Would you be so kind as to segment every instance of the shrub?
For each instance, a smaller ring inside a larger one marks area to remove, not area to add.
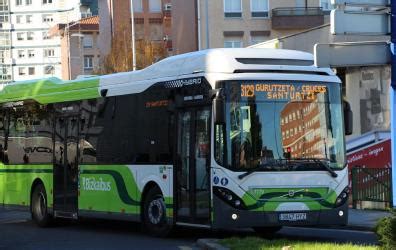
[[[379,241],[383,249],[396,249],[396,210],[393,210],[391,216],[385,217],[383,218],[379,221],[378,222],[376,226],[375,231],[379,239]]]

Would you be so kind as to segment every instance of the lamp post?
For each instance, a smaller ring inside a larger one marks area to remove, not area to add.
[[[396,137],[395,139],[396,133],[396,92],[395,94],[396,88],[396,53],[395,49],[396,39],[396,0],[391,0],[391,49],[392,55],[391,76],[390,99],[391,124],[391,147],[392,179],[392,196],[393,208],[396,208]]]
[[[136,69],[136,56],[135,39],[135,35],[134,18],[134,13],[133,0],[130,0],[131,10],[131,35],[132,57],[132,68],[134,72]]]

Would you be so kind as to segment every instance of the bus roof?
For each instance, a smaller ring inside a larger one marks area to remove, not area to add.
[[[57,78],[50,78],[11,83],[4,85],[0,85],[0,103],[33,99],[40,103],[52,103],[95,98],[100,97],[100,90],[127,84],[130,89],[129,93],[138,93],[146,89],[156,82],[182,78],[196,74],[215,73],[219,73],[228,74],[246,72],[253,70],[258,71],[290,71],[315,72],[319,74],[330,75],[335,75],[329,68],[316,68],[313,64],[313,55],[305,52],[289,50],[269,49],[241,48],[242,49],[212,49],[188,53],[180,55],[169,57],[154,64],[142,70],[82,78],[70,81],[63,81]]]

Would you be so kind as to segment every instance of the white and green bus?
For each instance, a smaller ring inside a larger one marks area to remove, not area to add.
[[[65,81],[53,78],[8,84],[0,87],[0,206],[30,209],[34,222],[43,227],[58,218],[76,219],[88,217],[141,222],[152,235],[166,235],[173,226],[190,226],[219,229],[251,227],[260,232],[275,232],[283,226],[306,225],[343,225],[347,223],[348,177],[345,158],[344,134],[351,129],[351,110],[343,103],[340,79],[330,69],[314,67],[312,54],[295,51],[263,49],[214,49],[170,57],[143,70]]]

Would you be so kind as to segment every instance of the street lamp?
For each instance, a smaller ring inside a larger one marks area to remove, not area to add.
[[[135,35],[134,18],[134,13],[133,0],[130,0],[131,10],[131,25],[132,39],[131,37],[132,43],[132,66],[134,72],[136,69],[136,56],[135,39]]]

